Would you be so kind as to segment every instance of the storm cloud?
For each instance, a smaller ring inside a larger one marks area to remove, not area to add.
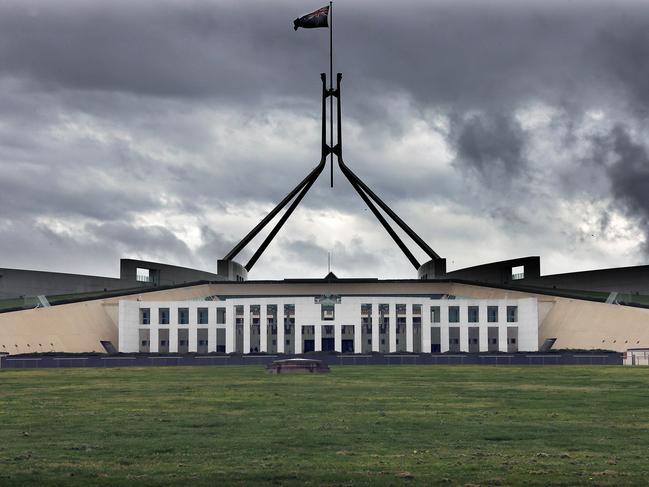
[[[328,70],[326,29],[293,32],[292,19],[322,5],[311,3],[216,0],[110,2],[11,0],[0,3],[0,266],[117,275],[119,257],[142,258],[214,271],[216,262],[318,162],[320,147],[320,72]],[[649,7],[641,3],[571,2],[381,2],[364,0],[335,4],[335,66],[342,73],[345,161],[454,268],[525,255],[542,255],[544,273],[645,263],[649,253],[648,151],[645,124],[649,103],[647,42]],[[334,253],[335,272],[342,276],[413,277],[415,272],[338,171],[333,191],[322,176],[253,270],[253,279],[324,275],[327,252]],[[240,255],[244,262],[262,236]]]

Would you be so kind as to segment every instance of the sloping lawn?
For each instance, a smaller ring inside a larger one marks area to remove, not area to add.
[[[49,485],[179,485],[352,485],[647,485],[649,481],[649,369],[616,367],[362,366],[333,367],[329,375],[267,376],[262,367],[208,366],[106,369],[0,370],[0,486]]]

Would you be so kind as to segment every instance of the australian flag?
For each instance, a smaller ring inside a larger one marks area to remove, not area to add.
[[[294,20],[294,28],[297,32],[298,27],[307,28],[311,28],[328,27],[328,20],[329,6],[325,6],[313,12],[303,16]]]

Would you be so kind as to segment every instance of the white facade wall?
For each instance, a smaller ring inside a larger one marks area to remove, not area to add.
[[[189,334],[189,352],[197,351],[197,334],[199,329],[207,329],[208,352],[217,352],[217,331],[224,330],[226,354],[235,352],[237,340],[242,340],[244,353],[251,353],[251,306],[260,306],[260,321],[259,352],[267,351],[267,339],[271,333],[267,325],[267,305],[277,305],[276,353],[302,353],[302,326],[313,326],[315,333],[315,351],[322,350],[323,326],[334,326],[334,350],[342,351],[342,326],[353,326],[354,353],[362,353],[363,339],[361,304],[371,304],[372,332],[365,335],[365,339],[371,338],[371,351],[380,350],[379,320],[379,305],[388,306],[389,328],[384,336],[389,352],[397,352],[397,305],[406,305],[406,312],[398,315],[405,318],[406,323],[404,351],[414,351],[413,318],[421,318],[421,324],[419,349],[426,353],[431,351],[431,331],[435,326],[440,329],[440,352],[449,351],[449,327],[459,327],[459,351],[469,351],[469,327],[477,327],[479,331],[479,351],[488,351],[488,327],[498,327],[498,347],[500,351],[508,352],[508,326],[517,328],[516,349],[520,351],[538,351],[538,312],[536,298],[490,300],[468,299],[431,299],[426,297],[372,296],[340,296],[340,302],[335,304],[335,320],[322,320],[321,304],[315,302],[315,297],[274,297],[231,298],[221,301],[145,301],[119,301],[119,352],[139,352],[141,348],[140,330],[149,330],[149,351],[153,353],[159,350],[158,329],[169,329],[169,352],[178,351],[178,329],[187,329]],[[285,347],[284,305],[294,305],[295,338],[289,347]],[[237,337],[235,310],[236,306],[243,306],[243,337]],[[179,308],[189,308],[189,325],[179,325],[177,314]],[[198,308],[208,308],[208,325],[197,324]],[[160,308],[169,308],[169,324],[158,324],[158,312]],[[459,323],[449,323],[449,306],[459,306]],[[479,322],[469,323],[468,306],[479,307]],[[498,306],[498,322],[488,322],[487,306]],[[517,306],[517,322],[507,322],[507,306]],[[432,306],[440,307],[440,322],[433,322],[430,311]],[[141,309],[149,309],[150,324],[140,323]],[[225,310],[225,323],[217,324],[217,312],[219,308]],[[421,315],[413,314],[413,305],[421,305]]]

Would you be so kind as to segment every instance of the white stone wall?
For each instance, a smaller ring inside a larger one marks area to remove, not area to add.
[[[158,352],[158,329],[169,329],[169,352],[178,351],[178,329],[189,329],[189,352],[197,352],[197,333],[199,329],[207,329],[208,343],[208,353],[217,351],[216,335],[218,329],[225,329],[225,353],[235,352],[236,336],[234,311],[236,306],[243,306],[243,341],[244,353],[250,353],[251,306],[260,305],[260,329],[259,352],[267,351],[267,337],[270,330],[265,326],[267,305],[277,305],[277,353],[302,353],[302,326],[315,326],[315,351],[321,350],[322,326],[334,326],[335,350],[342,351],[342,326],[354,326],[354,351],[361,354],[362,348],[361,304],[372,304],[372,351],[379,351],[379,305],[388,305],[389,326],[387,335],[388,351],[397,352],[396,320],[397,316],[397,305],[406,305],[406,322],[406,351],[410,352],[414,350],[413,327],[413,305],[421,305],[421,351],[431,351],[431,327],[440,327],[441,352],[449,351],[449,327],[460,327],[460,351],[469,351],[469,327],[479,327],[479,348],[482,353],[488,351],[487,332],[488,327],[498,327],[498,343],[500,351],[507,352],[507,328],[513,326],[518,328],[517,347],[519,351],[538,351],[538,319],[537,302],[536,298],[491,300],[469,299],[432,299],[424,297],[374,296],[340,296],[340,303],[335,304],[335,317],[334,321],[322,320],[321,305],[315,302],[314,296],[304,297],[274,297],[233,298],[222,301],[172,301],[161,302],[119,301],[119,352],[138,352],[140,348],[139,329],[150,330],[150,353]],[[295,306],[295,338],[290,350],[285,350],[284,323],[284,306],[289,304]],[[460,323],[449,323],[448,306],[459,306]],[[189,308],[189,325],[178,325],[178,308]],[[169,324],[158,324],[158,308],[169,308]],[[517,306],[518,320],[514,323],[507,323],[507,306]],[[479,306],[479,322],[469,323],[468,306]],[[498,322],[488,323],[487,306],[498,306]],[[198,308],[208,308],[208,325],[198,324]],[[140,324],[140,308],[150,308],[150,324]],[[440,323],[432,323],[430,310],[432,306],[440,306]],[[217,324],[217,308],[225,309],[226,319],[224,324]]]

